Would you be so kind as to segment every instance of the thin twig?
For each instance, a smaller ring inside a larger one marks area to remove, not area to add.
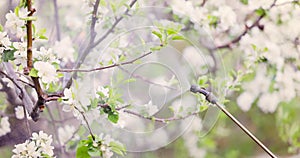
[[[176,88],[165,85],[157,83],[154,82],[148,79],[147,78],[137,74],[132,73],[125,69],[120,66],[119,67],[120,69],[133,77],[141,80],[147,83],[163,87],[168,89],[175,90],[179,90]]]
[[[95,34],[94,27],[95,27],[94,23],[95,23],[97,19],[96,17],[92,17],[91,28],[90,27],[91,35],[90,40],[87,47],[85,48],[83,52],[78,59],[76,63],[74,68],[77,69],[79,68],[84,61],[87,56],[91,50],[99,44],[105,39],[106,39],[109,34],[113,32],[113,31],[117,25],[123,18],[123,16],[118,17],[110,29],[106,31],[106,33],[102,36],[95,42]],[[63,89],[67,88],[71,88],[70,87],[72,83],[72,79],[75,78],[76,78],[77,74],[76,71],[70,78],[67,82]],[[133,0],[130,4],[128,9],[125,11],[124,15],[128,14],[129,10],[137,1],[138,0]],[[93,13],[94,13],[98,6],[94,5]]]
[[[138,60],[143,58],[151,54],[153,52],[149,52],[147,53],[146,53],[138,57],[126,62],[121,63],[117,63],[107,66],[101,67],[90,69],[58,69],[57,72],[89,72],[98,71],[111,68],[115,67],[120,66],[131,64]]]
[[[124,109],[123,112],[139,117],[145,119],[157,122],[165,123],[165,124],[170,122],[171,121],[182,120],[187,118],[191,116],[193,116],[199,114],[199,111],[196,111],[185,116],[181,117],[177,117],[163,118],[159,118],[152,116],[146,116],[130,110]]]
[[[276,6],[281,6],[289,4],[299,4],[299,0],[294,0],[292,1],[288,1],[277,4],[274,5]]]
[[[129,104],[119,107],[116,108],[117,111],[127,108],[131,106],[132,105]]]
[[[82,116],[86,124],[90,134],[91,135],[93,140],[95,140],[95,137],[88,122],[85,115],[84,116],[84,112],[80,110],[75,106],[74,107]]]
[[[226,48],[231,48],[233,44],[237,43],[241,40],[244,35],[245,35],[251,30],[255,27],[260,27],[259,21],[260,22],[263,18],[266,15],[262,15],[258,17],[252,24],[253,25],[247,26],[245,23],[245,30],[238,36],[229,42],[222,45],[217,46],[211,50],[216,50]],[[274,0],[272,4],[270,5],[268,9],[265,10],[269,10],[275,6],[276,6],[276,4],[277,0]],[[255,13],[254,11],[253,13]]]
[[[14,70],[14,69],[11,63],[4,62],[3,64],[7,73],[15,82],[13,83],[17,83],[18,86],[22,88],[21,89],[20,91],[18,87],[16,90],[16,93],[22,101],[22,102],[25,106],[27,111],[30,113],[32,112],[33,103],[29,95],[24,87],[25,86],[20,85],[17,81],[18,77]]]
[[[97,45],[103,41],[109,34],[113,32],[113,31],[117,25],[124,17],[125,16],[119,16],[121,17],[117,18],[116,19],[112,26],[109,30],[107,30],[105,34],[96,41],[92,46],[93,47],[97,46]],[[132,7],[137,1],[138,0],[133,0],[130,4],[129,6],[124,13],[124,15],[128,15],[128,13]]]
[[[89,45],[92,45],[96,36],[95,27],[96,23],[98,19],[97,14],[99,6],[100,0],[96,0],[96,2],[95,2],[92,14],[92,17],[90,29],[91,33],[90,34],[90,38]]]
[[[19,81],[33,88],[35,88],[34,85],[23,80],[19,79],[16,80]]]
[[[0,69],[0,73],[10,80],[11,80],[14,85],[21,91],[21,96],[23,96],[23,91],[21,87],[19,87],[21,86],[17,84],[13,78],[12,78],[8,75],[2,71]]]

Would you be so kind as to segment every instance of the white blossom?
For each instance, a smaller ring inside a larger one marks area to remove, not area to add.
[[[74,56],[73,56],[75,52],[75,49],[73,47],[72,42],[70,38],[71,37],[66,37],[64,38],[60,41],[56,41],[53,47],[53,50],[55,54],[56,54],[58,58],[64,60],[62,61],[67,62],[69,61],[74,62]]]
[[[220,24],[218,26],[222,31],[225,30],[229,29],[232,26],[236,25],[237,19],[236,13],[232,10],[232,8],[226,5],[222,6],[220,6],[216,14],[216,16],[220,18]]]
[[[5,117],[0,118],[0,136],[1,136],[5,135],[11,131],[10,126],[9,119],[6,115]]]
[[[66,88],[64,91],[64,97],[61,98],[63,99],[62,102],[69,105],[71,104],[74,104],[74,96],[72,90],[70,88]]]
[[[27,45],[25,42],[13,42],[13,47],[17,50],[14,52],[14,56],[15,58],[14,63],[17,65],[22,65],[24,68],[27,64],[27,53],[26,49]]]
[[[99,148],[101,151],[103,155],[103,158],[111,158],[113,156],[113,152],[111,151],[110,142],[114,142],[118,143],[120,142],[113,140],[115,139],[112,139],[110,135],[106,135],[105,138],[103,133],[102,132],[99,136],[100,142],[101,140],[101,146],[100,144]]]
[[[267,113],[271,113],[275,112],[276,108],[280,101],[280,96],[279,98],[278,94],[274,93],[264,93],[259,99],[258,103],[257,104],[260,109],[264,112]]]
[[[49,83],[58,81],[58,80],[55,67],[49,63],[47,62],[38,61],[34,63],[34,67],[37,71],[38,69],[38,75],[41,79],[43,83]]]
[[[2,54],[4,50],[8,50],[12,49],[10,48],[11,44],[11,42],[9,38],[10,37],[8,37],[6,32],[0,32],[0,54]]]
[[[30,157],[34,158],[41,157],[46,154],[47,155],[51,157],[54,157],[54,153],[53,151],[54,147],[52,145],[51,147],[52,140],[52,136],[50,135],[48,135],[42,131],[39,131],[39,133],[32,133],[32,137],[28,140],[27,140],[23,143],[15,145],[15,149],[13,149],[14,156],[13,154],[12,158],[17,158]]]
[[[59,63],[59,61],[53,52],[53,49],[52,48],[46,49],[45,47],[41,47],[39,51],[35,49],[33,51],[33,56],[36,60],[41,61],[52,63]]]
[[[249,92],[245,92],[241,94],[237,99],[237,103],[240,108],[242,109],[240,110],[247,111],[251,108],[251,106],[254,101],[256,97],[255,95]]]
[[[15,114],[17,119],[24,119],[25,114],[24,116],[24,110],[23,106],[18,106],[16,107],[15,108]],[[31,118],[28,113],[26,109],[26,114],[28,119],[32,119]]]
[[[85,88],[75,91],[74,90],[70,88],[71,89],[65,89],[64,92],[64,97],[62,97],[62,101],[65,105],[63,107],[63,111],[66,112],[72,112],[75,117],[80,120],[84,121],[80,112],[84,112],[88,104],[89,106],[90,104],[90,100],[86,93],[86,89]]]
[[[146,104],[144,104],[144,106],[146,113],[150,116],[151,116],[158,112],[159,110],[157,106],[158,105],[153,105],[151,100]]]
[[[7,20],[5,24],[5,28],[11,33],[16,35],[16,36],[20,38],[24,36],[25,34],[25,32],[22,27],[23,26],[25,25],[25,21],[20,19],[16,14],[11,11],[5,15],[6,19]]]

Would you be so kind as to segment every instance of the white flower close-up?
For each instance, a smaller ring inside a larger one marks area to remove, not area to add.
[[[158,112],[159,110],[157,106],[158,105],[153,105],[152,101],[151,100],[146,104],[144,104],[145,112],[149,115],[147,116],[151,116]]]
[[[74,55],[73,57],[75,50],[73,47],[72,42],[70,38],[71,37],[66,37],[64,38],[60,41],[56,41],[53,47],[53,51],[57,56],[58,58],[63,60],[65,62],[71,61],[72,63],[74,60]]]
[[[5,15],[6,19],[7,20],[5,24],[5,28],[11,33],[16,35],[16,36],[20,38],[24,36],[25,34],[25,30],[21,27],[25,25],[25,21],[20,19],[21,18],[17,16],[14,12],[11,11]]]
[[[16,65],[22,65],[24,68],[27,64],[27,58],[26,43],[24,42],[13,42],[13,47],[17,50],[14,53],[15,60],[14,61]]]
[[[15,108],[15,114],[17,119],[24,119],[25,117],[24,113],[24,109],[23,106],[18,106],[16,107]],[[28,113],[26,109],[26,115],[27,119],[31,119],[31,118]]]
[[[58,81],[58,80],[55,67],[49,63],[47,62],[38,61],[34,63],[34,67],[37,71],[38,69],[38,76],[41,77],[42,82],[45,83],[49,83]]]

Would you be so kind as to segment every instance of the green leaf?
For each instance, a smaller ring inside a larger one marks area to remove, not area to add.
[[[255,10],[255,13],[259,16],[265,16],[266,14],[266,10],[261,7],[260,8]]]
[[[156,47],[151,47],[150,50],[153,51],[158,51],[163,47],[161,46],[154,46]]]
[[[119,119],[119,117],[118,113],[114,112],[110,112],[112,113],[109,113],[108,118],[112,123],[117,123]]]
[[[29,76],[36,77],[38,77],[38,70],[37,70],[34,68],[33,67],[30,71]]]
[[[201,105],[200,108],[200,112],[202,112],[208,109],[209,106],[206,104],[205,105]]]
[[[24,9],[27,5],[26,0],[20,0],[19,7],[24,7]]]
[[[172,40],[182,40],[186,39],[182,36],[178,35],[174,36],[173,35]]]
[[[2,32],[3,31],[3,27],[0,23],[0,32]]]
[[[134,78],[130,78],[124,81],[126,83],[135,82],[137,80]]]
[[[248,0],[240,0],[240,2],[246,5],[248,5]]]
[[[17,6],[14,10],[15,15],[18,17],[19,17],[19,9],[21,9]]]
[[[202,86],[206,85],[207,81],[208,81],[208,77],[205,75],[198,78],[198,85]]]
[[[41,29],[37,32],[37,36],[40,38],[43,37],[47,38],[45,37],[46,29],[44,28],[42,29]]]
[[[28,17],[21,18],[22,20],[29,21],[36,21],[37,19],[37,17],[30,16]]]
[[[62,73],[57,73],[57,77],[60,78],[64,77],[64,74]]]
[[[76,158],[91,158],[91,157],[88,152],[88,147],[83,145],[81,146],[79,146],[76,151]]]
[[[210,21],[209,24],[211,26],[215,28],[217,27],[219,21],[219,17],[211,15],[208,15],[208,20]]]
[[[117,8],[116,3],[117,2],[111,2],[110,5],[112,9],[113,13],[116,13]]]
[[[11,61],[15,59],[14,56],[14,52],[17,50],[13,49],[15,50],[6,50],[3,52],[2,59],[4,62],[8,62],[10,59]]]
[[[126,149],[124,145],[116,142],[110,142],[109,146],[110,146],[112,151],[119,155],[124,156],[125,156],[126,152]]]
[[[162,39],[162,34],[160,32],[156,31],[153,30],[152,33],[153,34],[159,38],[161,41]]]
[[[91,104],[90,107],[92,108],[96,108],[98,106],[98,102],[99,102],[98,98],[92,98],[94,99],[90,99]]]

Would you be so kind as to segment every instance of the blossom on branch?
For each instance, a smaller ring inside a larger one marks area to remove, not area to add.
[[[5,28],[11,33],[16,35],[16,36],[20,38],[24,36],[25,34],[25,32],[22,27],[23,26],[25,25],[25,21],[20,19],[21,18],[16,15],[16,14],[11,11],[5,15],[6,19],[7,20],[5,24]]]
[[[13,154],[12,158],[14,158],[33,157],[33,158],[40,157],[54,157],[54,153],[53,151],[54,147],[52,145],[51,147],[52,139],[52,135],[49,135],[43,132],[44,131],[39,131],[39,133],[32,133],[32,137],[28,140],[27,140],[23,143],[15,145],[15,149],[13,149],[14,156]]]
[[[49,83],[58,81],[58,80],[55,67],[49,63],[47,62],[38,61],[34,63],[34,68],[38,71],[38,75],[41,79],[43,83]]]

